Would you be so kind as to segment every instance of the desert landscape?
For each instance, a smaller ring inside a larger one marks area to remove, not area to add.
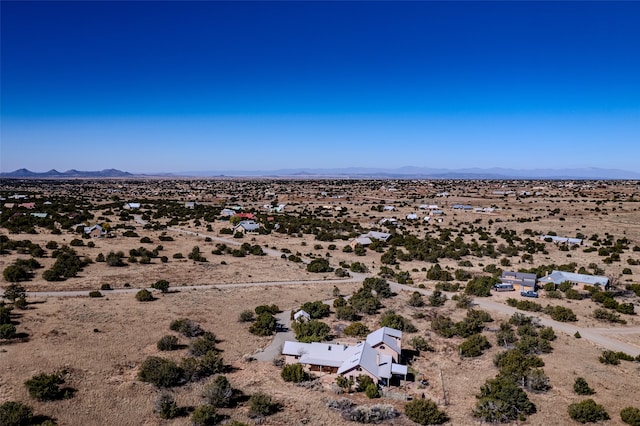
[[[148,179],[2,179],[1,186],[0,267],[3,271],[3,334],[0,340],[0,404],[15,401],[33,408],[34,424],[85,425],[167,425],[212,424],[318,425],[363,423],[460,425],[499,422],[536,425],[575,424],[568,407],[591,397],[607,414],[606,424],[625,424],[620,412],[631,406],[638,415],[640,388],[640,234],[639,181],[332,179]],[[365,336],[354,325],[372,332],[382,326],[402,329],[401,364],[408,366],[408,375],[370,388],[341,383],[337,375],[305,368],[300,378],[287,381],[281,353],[284,339],[355,344]],[[496,291],[505,270],[534,274],[539,281],[556,271],[606,278],[607,286],[537,282],[535,297],[524,297],[518,289]],[[498,375],[529,402],[501,411],[497,396],[483,391],[502,384],[487,385]],[[325,331],[309,335],[290,317],[304,306],[316,309],[315,301],[329,306],[311,320]],[[26,383],[41,374],[58,376],[63,392],[50,398],[36,395]],[[169,360],[181,377],[164,382],[146,369],[156,359]],[[231,386],[224,404],[210,394],[223,375]],[[586,381],[594,394],[585,397],[575,391],[578,377]],[[502,363],[507,354],[522,357]]]

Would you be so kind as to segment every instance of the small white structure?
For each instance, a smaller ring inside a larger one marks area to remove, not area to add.
[[[302,322],[304,321],[308,321],[311,319],[310,314],[303,310],[298,310],[294,315],[293,319],[296,321]]]
[[[582,239],[576,238],[563,237],[548,235],[542,235],[539,239],[546,241],[547,239],[551,239],[551,241],[557,244],[569,244],[582,245],[583,241]]]

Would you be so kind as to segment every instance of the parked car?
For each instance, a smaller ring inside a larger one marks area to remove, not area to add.
[[[515,291],[515,289],[512,284],[495,284],[494,286],[494,290],[498,292],[505,291]]]
[[[520,294],[522,295],[520,296],[534,298],[538,298],[538,293],[534,291],[522,291]]]

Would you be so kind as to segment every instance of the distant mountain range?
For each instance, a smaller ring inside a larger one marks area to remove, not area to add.
[[[588,168],[564,169],[538,169],[524,170],[500,168],[493,168],[439,169],[407,166],[393,169],[385,168],[364,168],[360,167],[323,169],[283,169],[268,171],[237,171],[232,170],[218,171],[179,172],[175,174],[179,176],[226,177],[283,177],[316,178],[332,177],[347,178],[376,178],[399,179],[597,179],[640,179],[640,173],[614,169]]]
[[[194,171],[188,172],[135,174],[115,169],[107,169],[99,171],[80,171],[72,169],[61,173],[54,169],[47,172],[33,172],[27,169],[20,169],[12,172],[0,173],[0,178],[42,179],[95,178],[176,177],[245,177],[300,178],[310,179],[317,178],[349,178],[360,179],[369,178],[392,179],[597,179],[640,179],[640,173],[614,169],[588,168],[564,169],[538,169],[524,170],[501,168],[486,168],[446,169],[426,168],[408,166],[394,169],[382,168],[365,168],[361,167],[322,169],[283,169],[267,171],[240,171],[236,170],[214,171]]]
[[[23,168],[12,172],[0,173],[0,178],[32,178],[53,179],[58,178],[62,179],[69,178],[103,178],[126,177],[130,177],[134,176],[133,174],[114,169],[107,169],[99,171],[80,171],[73,169],[62,172],[53,169],[46,172],[33,172],[27,169]]]

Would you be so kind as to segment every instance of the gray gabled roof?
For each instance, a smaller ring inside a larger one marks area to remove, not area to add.
[[[377,364],[378,355],[377,351],[371,347],[367,342],[361,342],[349,349],[349,356],[346,361],[342,364],[338,370],[338,374],[343,374],[357,367],[360,367],[366,370],[374,376],[379,379],[380,377],[378,373],[378,362]]]
[[[234,230],[239,228],[241,227],[246,231],[253,231],[259,229],[260,225],[257,223],[253,221],[241,221],[234,228]]]
[[[605,286],[609,284],[609,279],[605,276],[601,276],[581,274],[574,273],[554,270],[551,274],[545,277],[539,279],[540,282],[552,282],[556,284],[559,284],[566,281],[572,282],[581,283],[592,285],[600,285]]]
[[[386,327],[382,327],[369,334],[366,339],[366,342],[373,347],[383,343],[390,347],[393,351],[399,354],[401,353],[401,350],[397,343],[395,339],[401,339],[402,335],[402,332],[398,330]]]

